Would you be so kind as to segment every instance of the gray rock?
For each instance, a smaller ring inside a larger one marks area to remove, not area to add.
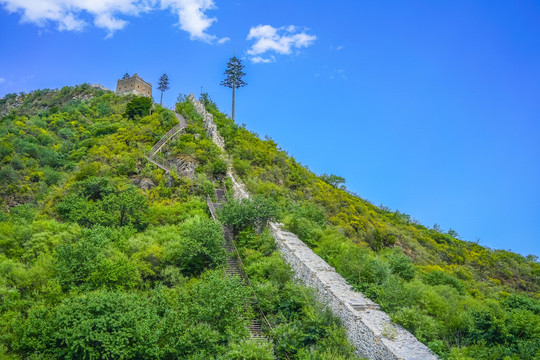
[[[144,190],[149,190],[154,187],[156,186],[151,179],[147,178],[141,178],[143,179],[139,179],[138,183],[135,183],[138,187]]]
[[[176,168],[176,170],[177,174],[183,177],[187,177],[191,179],[195,176],[195,170],[197,165],[195,161],[191,159],[178,158],[174,158],[176,159],[171,160],[171,165]]]

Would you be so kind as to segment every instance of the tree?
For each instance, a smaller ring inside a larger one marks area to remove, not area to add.
[[[123,75],[122,79],[126,79],[130,78],[129,72],[128,74],[127,72]]]
[[[150,111],[152,106],[152,99],[143,96],[141,97],[136,97],[129,102],[126,107],[126,112],[125,110],[124,116],[126,116],[130,119],[135,119],[136,116],[142,117],[150,115]]]
[[[279,209],[277,204],[273,199],[265,197],[261,195],[257,195],[250,199],[232,200],[224,204],[219,216],[220,220],[225,224],[231,227],[234,233],[236,234],[250,226],[256,230],[261,232],[268,221],[273,221],[277,220],[279,213]]]
[[[243,87],[247,85],[241,78],[246,74],[242,71],[244,67],[239,59],[233,56],[227,64],[227,68],[224,74],[226,75],[226,79],[221,82],[221,85],[227,87],[232,88],[232,119],[234,122],[235,114],[235,89],[238,88]]]
[[[341,188],[343,189],[346,181],[344,177],[339,176],[332,174],[324,174],[320,176],[321,180],[336,188]]]
[[[169,89],[169,80],[167,74],[163,74],[160,78],[158,84],[158,90],[162,91],[161,92],[160,106],[161,105],[162,105],[163,92]]]
[[[142,230],[146,227],[146,213],[148,206],[146,198],[142,195],[136,187],[130,186],[125,190],[117,194],[111,194],[105,197],[102,204],[102,208],[109,216],[110,225],[115,225],[120,227],[130,225]]]
[[[447,233],[449,235],[457,239],[459,239],[459,235],[454,229],[450,228]]]

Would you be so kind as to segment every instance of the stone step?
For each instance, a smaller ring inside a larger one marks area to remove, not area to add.
[[[252,339],[266,339],[266,335],[265,337],[262,332],[262,327],[260,321],[257,319],[252,319],[250,324],[249,327],[250,335]]]

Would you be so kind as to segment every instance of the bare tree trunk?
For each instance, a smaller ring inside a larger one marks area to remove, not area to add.
[[[162,106],[163,91],[161,91],[160,106]]]
[[[234,122],[235,116],[235,87],[233,82],[232,93],[232,119]]]

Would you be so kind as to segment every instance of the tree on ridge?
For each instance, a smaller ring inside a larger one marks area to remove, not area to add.
[[[158,90],[162,91],[161,92],[160,105],[162,105],[163,92],[169,89],[169,80],[167,74],[163,74],[160,78],[158,84]]]
[[[227,87],[232,88],[232,119],[234,122],[235,116],[235,89],[246,86],[248,84],[242,80],[242,77],[246,75],[243,71],[244,65],[242,65],[241,60],[233,56],[227,64],[227,68],[225,72],[226,77],[221,83],[221,85]]]

